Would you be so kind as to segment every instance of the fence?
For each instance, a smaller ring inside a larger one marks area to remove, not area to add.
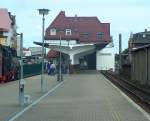
[[[24,77],[27,77],[39,74],[41,73],[42,64],[31,64],[29,65],[24,65],[23,67],[23,71]]]
[[[135,80],[140,82],[141,84],[146,85],[150,85],[150,45],[146,46],[145,46],[141,48],[135,49],[137,50],[132,51],[132,68],[131,72],[132,76],[132,80]]]
[[[130,80],[131,78],[131,65],[129,64],[126,64],[122,65],[122,70],[121,68],[120,73],[125,79]]]

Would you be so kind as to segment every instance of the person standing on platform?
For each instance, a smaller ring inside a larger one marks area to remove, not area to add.
[[[55,77],[56,66],[53,62],[50,67],[51,71],[51,75],[54,75]]]
[[[49,76],[51,73],[51,63],[49,61],[47,65],[47,70]]]

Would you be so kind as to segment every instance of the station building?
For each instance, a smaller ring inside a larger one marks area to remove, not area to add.
[[[17,45],[16,32],[17,27],[16,24],[16,20],[15,15],[13,15],[9,12],[8,11],[6,8],[0,8],[0,44],[2,45],[9,46],[13,48],[17,49]]]
[[[45,32],[45,46],[51,49],[52,50],[48,54],[54,56],[51,53],[56,53],[52,51],[62,52],[63,54],[63,61],[77,67],[84,68],[86,65],[86,69],[101,70],[107,70],[111,69],[114,70],[114,51],[112,38],[110,35],[110,23],[103,23],[96,17],[79,17],[76,15],[73,17],[68,17],[65,15],[65,11],[61,11],[56,17],[53,21],[48,27]],[[41,45],[41,43],[37,42],[34,43],[37,44]]]

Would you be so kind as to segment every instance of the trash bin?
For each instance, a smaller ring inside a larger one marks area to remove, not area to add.
[[[24,103],[27,104],[31,103],[31,96],[29,95],[24,95]]]

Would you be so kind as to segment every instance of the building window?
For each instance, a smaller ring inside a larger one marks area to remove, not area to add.
[[[69,36],[71,35],[71,29],[66,29],[66,35]]]
[[[0,44],[2,45],[6,45],[6,38],[0,38]]]
[[[102,32],[98,32],[97,35],[98,40],[99,40],[103,39],[104,33]]]
[[[54,29],[50,29],[50,35],[56,35],[56,29],[52,28]]]
[[[86,39],[90,38],[89,37],[89,33],[88,32],[84,32],[83,34],[82,32],[82,36]]]
[[[3,36],[3,32],[0,31],[0,36]]]
[[[143,38],[146,38],[146,34],[143,34]]]

